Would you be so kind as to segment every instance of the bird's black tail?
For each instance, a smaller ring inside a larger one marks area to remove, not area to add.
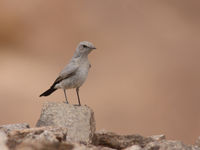
[[[50,88],[46,91],[40,95],[40,97],[45,96],[47,96],[51,94],[55,91],[58,90],[53,87],[52,87]]]

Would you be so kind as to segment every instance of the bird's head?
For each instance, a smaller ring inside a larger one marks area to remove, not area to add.
[[[81,55],[85,55],[83,54],[87,55],[93,50],[97,48],[90,42],[86,41],[82,41],[82,43],[81,41],[77,47],[76,52],[77,52]]]

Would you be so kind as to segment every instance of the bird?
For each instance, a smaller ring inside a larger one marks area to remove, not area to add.
[[[79,89],[83,84],[87,78],[89,70],[91,67],[91,65],[88,59],[88,54],[89,54],[94,50],[97,48],[90,42],[86,41],[83,41],[79,43],[73,56],[69,62],[59,74],[59,75],[53,83],[50,88],[41,94],[40,97],[44,96],[48,96],[58,89],[62,89],[64,92],[65,99],[67,104],[69,103],[68,100],[66,92],[67,89],[76,89],[76,92],[78,100],[78,105],[81,106],[80,98],[79,93]]]

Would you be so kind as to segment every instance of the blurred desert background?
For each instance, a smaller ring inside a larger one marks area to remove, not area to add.
[[[61,0],[57,1],[53,0],[0,0],[0,124],[5,124],[27,122],[33,127],[39,117],[42,106],[45,101],[56,101],[60,102],[64,101],[64,95],[62,90],[57,91],[50,96],[39,98],[40,94],[49,88],[61,70],[70,60],[78,43],[85,40],[90,41],[97,47],[97,50],[92,52],[89,57],[92,66],[87,80],[80,90],[81,102],[93,108],[95,115],[98,130],[104,129],[122,134],[130,134],[137,133],[146,136],[157,134],[165,134],[168,139],[174,139],[181,140],[187,143],[194,143],[195,139],[200,135],[200,76],[200,0],[98,0],[78,0],[74,1],[70,0]],[[68,96],[70,103],[77,103],[77,98],[74,90],[68,90]]]

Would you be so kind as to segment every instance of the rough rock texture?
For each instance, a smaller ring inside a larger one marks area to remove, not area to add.
[[[71,144],[64,143],[60,143],[56,142],[57,143],[52,142],[54,143],[46,142],[39,142],[37,143],[22,143],[18,145],[17,146],[14,150],[74,150],[74,146]]]
[[[46,127],[32,128],[29,129],[15,130],[9,133],[8,134],[8,139],[7,144],[9,148],[13,149],[18,145],[22,143],[32,143],[49,142],[61,142],[66,141],[67,130],[66,128],[58,127],[51,127],[50,126]]]
[[[154,135],[149,137],[155,141],[158,141],[166,139],[165,135],[161,134],[163,135]]]
[[[156,135],[148,137],[144,137],[139,135],[118,135],[114,133],[108,132],[95,133],[91,144],[77,142],[67,141],[66,137],[68,133],[67,129],[63,127],[47,126],[45,127],[29,128],[25,129],[13,130],[9,132],[5,133],[2,131],[0,131],[0,150],[117,150],[115,149],[122,150],[120,149],[127,150],[200,150],[200,147],[197,145],[186,145],[181,142],[177,141],[166,140],[164,135]]]
[[[137,145],[132,145],[134,146],[131,146],[123,150],[142,150],[142,148],[141,147]]]
[[[104,133],[98,133],[94,134],[93,139],[93,144],[98,146],[99,145],[113,148],[118,149],[123,149],[133,145],[138,145],[142,147],[145,147],[146,144],[152,141],[153,141],[153,139],[149,137],[143,137],[139,135],[128,135],[122,136],[124,135],[118,135],[114,133],[110,132],[106,132]]]
[[[92,145],[86,145],[78,143],[44,143],[40,142],[38,143],[23,143],[17,146],[16,149],[17,150],[113,150],[113,149],[106,147],[96,147]]]
[[[74,141],[90,143],[92,139],[93,135],[95,131],[95,125],[94,112],[87,106],[77,106],[69,104],[54,102],[48,102],[44,104],[40,118],[38,121],[36,125],[37,127],[46,126],[56,126],[63,127],[68,129],[67,140],[68,141]]]
[[[195,143],[196,145],[200,147],[200,138],[199,136]]]
[[[30,128],[29,124],[25,123],[22,123],[18,124],[12,124],[4,125],[0,126],[0,131],[4,131],[6,134],[14,130],[18,130]]]
[[[6,144],[7,140],[7,136],[4,132],[0,131],[0,150],[8,150],[8,148]]]
[[[154,135],[149,137],[145,137],[138,135],[118,135],[114,133],[110,132],[105,132],[103,133],[96,133],[93,138],[93,144],[97,146],[103,146],[121,150],[121,149],[128,150],[200,150],[200,146],[199,148],[197,145],[186,145],[179,141],[166,140],[165,137],[165,135]]]
[[[194,145],[187,145],[179,141],[174,141],[166,139],[165,135],[156,135],[145,137],[136,134],[128,135],[119,135],[115,133],[104,131],[102,131],[95,133],[95,126],[94,113],[89,107],[85,106],[76,106],[63,103],[49,102],[44,105],[40,118],[37,123],[37,127],[31,129],[27,123],[20,124],[16,124],[6,125],[0,126],[0,150],[200,150],[200,136]]]
[[[179,141],[165,140],[160,140],[162,141],[157,141],[151,142],[148,144],[146,146],[144,150],[199,150],[200,148],[199,148],[195,146],[190,146],[186,145]]]

